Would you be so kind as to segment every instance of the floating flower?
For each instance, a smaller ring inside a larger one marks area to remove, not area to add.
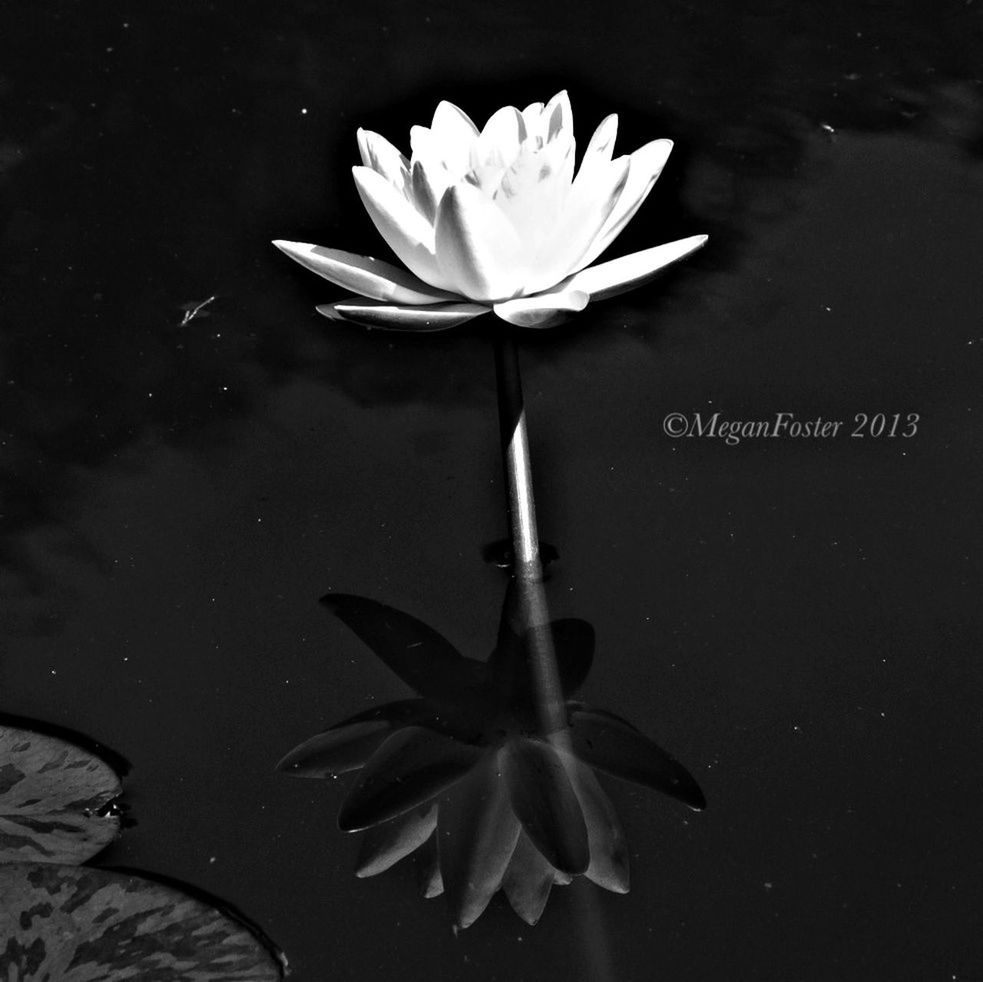
[[[687,770],[625,720],[570,698],[586,678],[593,658],[593,630],[588,623],[570,618],[549,624],[564,712],[557,729],[545,733],[537,709],[530,663],[530,632],[517,625],[507,602],[496,648],[487,663],[464,657],[436,631],[404,613],[363,598],[330,594],[323,601],[421,697],[382,705],[348,719],[300,745],[280,762],[279,769],[300,777],[327,777],[360,770],[337,819],[342,831],[367,831],[358,862],[358,876],[376,875],[419,848],[429,855],[425,895],[446,894],[456,924],[466,927],[479,917],[498,888],[503,889],[516,912],[531,924],[538,920],[553,885],[582,874],[599,886],[618,893],[628,892],[628,852],[619,820],[593,769],[662,791],[699,810],[706,805],[700,789]]]
[[[447,101],[439,103],[430,127],[413,126],[409,159],[380,134],[359,129],[358,140],[363,165],[352,168],[359,194],[378,231],[406,267],[321,246],[277,240],[274,244],[294,260],[355,295],[317,308],[326,317],[399,330],[434,331],[446,329],[491,311],[509,323],[525,327],[548,327],[590,303],[641,285],[665,267],[703,246],[706,235],[693,236],[592,266],[632,218],[654,185],[673,146],[669,139],[654,140],[627,156],[613,157],[618,117],[610,114],[592,135],[576,174],[572,113],[566,91],[544,104],[536,102],[521,111],[511,106],[496,111],[480,131],[465,113]]]

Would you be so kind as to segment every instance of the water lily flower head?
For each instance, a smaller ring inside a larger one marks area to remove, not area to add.
[[[673,145],[669,139],[654,140],[628,155],[613,156],[618,116],[607,116],[591,137],[576,172],[572,111],[565,90],[545,104],[501,108],[479,129],[461,109],[446,101],[439,103],[429,127],[413,126],[409,159],[382,135],[360,128],[357,138],[363,165],[353,168],[355,183],[369,216],[405,269],[383,261],[317,245],[277,240],[274,244],[294,260],[355,295],[317,308],[326,317],[394,329],[431,331],[449,328],[491,311],[510,324],[528,327],[548,327],[590,303],[641,285],[667,266],[701,247],[708,237],[699,234],[592,266],[636,213],[661,173]]]

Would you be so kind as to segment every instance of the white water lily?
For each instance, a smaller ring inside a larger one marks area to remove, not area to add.
[[[590,303],[641,285],[666,266],[692,253],[706,242],[706,235],[693,236],[591,266],[615,239],[649,194],[673,146],[669,139],[654,140],[627,156],[613,157],[618,117],[609,115],[594,132],[575,176],[572,112],[566,91],[544,104],[536,102],[521,111],[510,106],[497,110],[480,131],[463,111],[448,102],[439,103],[430,127],[413,126],[409,159],[380,134],[359,129],[358,142],[363,164],[352,169],[362,202],[383,238],[406,267],[317,245],[278,240],[273,243],[295,261],[357,295],[316,308],[325,316],[389,329],[432,331],[449,328],[490,311],[509,323],[527,327],[547,327]]]

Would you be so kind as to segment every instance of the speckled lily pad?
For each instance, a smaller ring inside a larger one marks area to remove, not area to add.
[[[21,982],[56,980],[60,982],[116,982],[129,979],[159,982],[236,982],[240,980],[280,982],[285,968],[270,946],[239,921],[212,906],[173,887],[129,873],[52,864],[16,863],[0,867],[0,979]]]
[[[105,847],[119,832],[120,820],[109,804],[121,793],[120,778],[109,764],[86,750],[58,737],[14,727],[0,726],[0,862],[31,861],[54,863],[82,863]]]

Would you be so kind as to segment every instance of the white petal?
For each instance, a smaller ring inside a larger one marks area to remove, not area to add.
[[[489,307],[464,302],[439,304],[424,306],[402,306],[354,297],[318,306],[316,311],[329,319],[349,321],[371,327],[393,330],[421,332],[432,332],[446,330],[488,312]]]
[[[362,296],[377,300],[411,305],[436,303],[456,299],[453,295],[434,290],[406,270],[376,259],[311,244],[275,240],[273,244],[292,259],[331,282]]]
[[[504,169],[510,165],[518,156],[522,140],[525,134],[525,125],[521,115],[514,107],[509,106],[499,110],[489,119],[472,148],[470,163],[471,169],[480,186],[485,187],[490,183],[490,178],[498,178]]]
[[[586,291],[571,289],[548,291],[549,292],[530,297],[521,297],[493,305],[493,311],[499,317],[515,326],[545,328],[565,320],[570,312],[577,312],[585,308],[591,298]]]
[[[618,201],[627,180],[628,158],[620,158],[608,165],[603,175],[593,184],[574,189],[567,198],[559,219],[551,230],[550,236],[541,246],[530,266],[531,276],[524,286],[526,292],[536,292],[554,285],[580,266],[582,257],[596,239]]]
[[[356,132],[360,154],[363,164],[377,172],[392,184],[399,191],[405,195],[409,176],[409,161],[393,144],[379,134],[361,128]]]
[[[461,174],[469,167],[471,147],[478,135],[477,127],[465,113],[456,106],[446,101],[442,101],[435,111],[430,129],[439,149],[440,156],[447,164],[452,173]]]
[[[612,114],[605,118],[597,128],[592,136],[584,153],[583,159],[574,182],[576,187],[585,182],[592,183],[596,181],[603,172],[605,166],[611,162],[618,126],[618,115]]]
[[[618,201],[593,244],[577,264],[582,268],[594,260],[613,242],[637,211],[648,195],[664,167],[673,145],[671,140],[661,139],[647,144],[630,155],[628,178]]]
[[[454,186],[447,191],[439,206],[436,224],[436,249],[438,266],[446,282],[453,284],[454,291],[475,300],[496,300],[514,296],[522,284],[521,254],[522,245],[513,227],[500,209],[474,186],[465,183]]]
[[[553,97],[545,107],[542,114],[545,120],[546,130],[546,139],[550,141],[560,137],[563,133],[572,135],[573,127],[572,111],[567,90],[562,90]]]
[[[411,200],[418,212],[431,224],[435,221],[437,206],[445,188],[441,186],[439,188],[431,179],[430,174],[420,159],[415,159],[411,165],[410,180]]]
[[[641,251],[585,269],[568,278],[561,286],[567,290],[581,290],[589,293],[592,300],[603,299],[636,288],[654,277],[659,271],[691,254],[703,246],[709,238],[705,235],[696,235]]]
[[[364,166],[352,168],[356,185],[364,205],[379,232],[403,263],[426,283],[439,288],[447,288],[448,282],[439,271],[435,257],[433,228],[419,212],[384,178],[373,170]]]

